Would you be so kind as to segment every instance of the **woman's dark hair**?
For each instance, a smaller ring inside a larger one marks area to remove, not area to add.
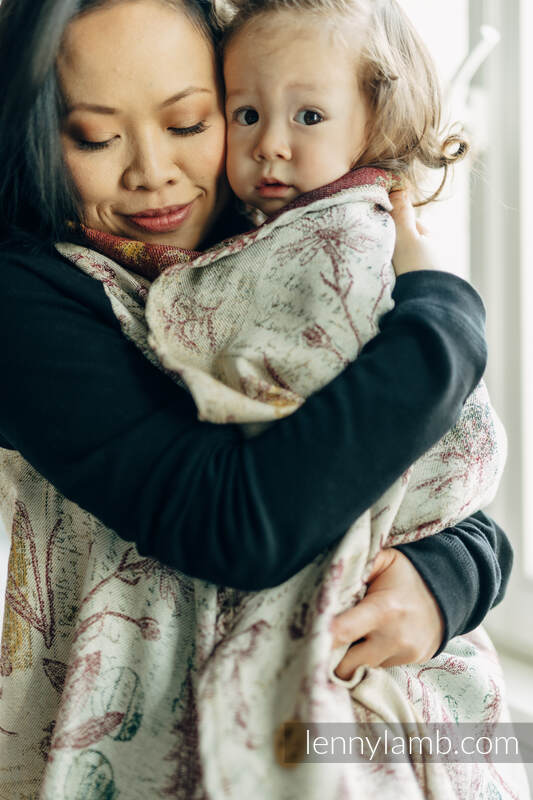
[[[55,69],[56,58],[65,29],[72,19],[99,7],[118,2],[131,2],[135,0],[4,0],[0,4],[0,190],[0,241],[19,236],[37,237],[52,242],[65,237],[67,220],[78,220],[76,194],[63,162],[60,140],[61,100]],[[209,0],[159,0],[166,5],[182,9],[213,43],[217,32],[211,22],[211,5]]]

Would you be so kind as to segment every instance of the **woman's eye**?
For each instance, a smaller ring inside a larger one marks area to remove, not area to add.
[[[181,136],[188,136],[197,134],[201,133],[207,129],[207,127],[204,121],[199,122],[194,125],[186,127],[170,127],[169,129],[174,135]]]
[[[254,125],[259,119],[259,114],[255,109],[251,108],[242,108],[235,111],[233,117],[236,122],[241,125],[246,126]]]
[[[301,124],[308,126],[315,125],[323,121],[323,116],[319,112],[308,109],[305,109],[298,112],[295,117],[295,121]]]
[[[117,137],[113,137],[107,140],[101,141],[94,141],[79,139],[76,140],[76,144],[79,149],[84,150],[93,151],[102,150],[108,147],[113,141]]]

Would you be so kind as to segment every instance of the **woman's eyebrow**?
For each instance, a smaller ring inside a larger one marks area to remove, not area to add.
[[[67,106],[67,113],[69,114],[79,110],[83,110],[101,114],[110,115],[118,113],[117,109],[112,107],[96,104],[82,102]],[[192,86],[190,86],[171,96],[160,104],[160,108],[165,108],[195,93],[213,93],[210,89]]]
[[[111,115],[109,114],[115,114],[117,110],[113,108],[96,104],[86,103],[82,103],[67,106],[67,114],[73,113],[74,111],[81,110],[91,111],[95,113]]]
[[[173,104],[179,101],[184,98],[196,93],[212,93],[211,89],[197,87],[193,86],[190,86],[185,89],[172,96],[163,102],[161,105],[162,108]]]

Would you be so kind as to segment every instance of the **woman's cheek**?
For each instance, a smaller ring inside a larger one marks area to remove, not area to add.
[[[113,168],[107,162],[102,153],[89,154],[85,153],[66,154],[65,163],[83,204],[91,203],[96,204],[110,198],[114,182],[111,177]]]
[[[225,123],[223,120],[222,123],[218,123],[209,131],[211,135],[205,138],[205,140],[202,144],[202,152],[199,154],[198,163],[205,175],[211,176],[214,181],[217,181],[225,171],[226,151],[225,130]]]

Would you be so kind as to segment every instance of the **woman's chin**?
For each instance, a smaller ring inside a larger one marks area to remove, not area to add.
[[[110,235],[142,242],[149,244],[168,246],[191,250],[196,249],[203,237],[204,232],[198,230],[199,226],[179,227],[173,230],[160,230],[152,231],[121,218],[120,224],[110,224],[106,222],[87,220],[84,224],[89,228]]]
[[[195,250],[198,246],[200,237],[196,234],[179,231],[163,232],[154,233],[141,230],[133,231],[129,230],[127,234],[120,234],[127,238],[153,245],[160,245],[173,247],[190,250]]]

